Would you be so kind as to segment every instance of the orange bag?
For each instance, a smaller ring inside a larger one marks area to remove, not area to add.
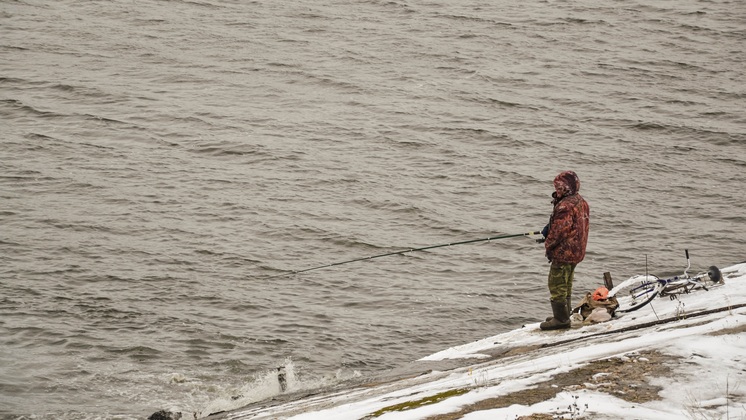
[[[605,287],[600,287],[594,291],[592,295],[592,299],[596,301],[602,301],[607,299],[608,297],[609,290]]]

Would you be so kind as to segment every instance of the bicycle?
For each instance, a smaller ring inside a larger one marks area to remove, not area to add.
[[[690,277],[687,272],[691,267],[688,250],[685,250],[687,261],[687,267],[682,275],[664,279],[648,274],[631,277],[609,291],[608,298],[615,297],[619,305],[616,311],[621,313],[634,311],[648,304],[657,296],[667,296],[674,300],[679,294],[688,293],[694,290],[703,289],[707,291],[712,286],[725,284],[720,270],[715,266],[710,266],[707,272],[698,274]]]

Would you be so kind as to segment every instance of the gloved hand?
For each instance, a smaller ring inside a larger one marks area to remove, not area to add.
[[[540,244],[545,242],[548,235],[549,225],[548,223],[542,230],[541,233],[543,237],[544,238],[537,239],[536,242]]]

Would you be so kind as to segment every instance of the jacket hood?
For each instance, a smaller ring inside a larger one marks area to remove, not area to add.
[[[578,193],[580,189],[580,182],[576,173],[572,171],[564,171],[555,177],[553,184],[554,184],[557,199]]]

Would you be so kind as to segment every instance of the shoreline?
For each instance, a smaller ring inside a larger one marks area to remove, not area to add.
[[[211,414],[204,418],[241,420],[289,418],[307,420],[360,419],[423,419],[430,420],[508,418],[517,419],[584,418],[620,418],[631,416],[647,419],[746,416],[746,370],[741,355],[746,353],[746,263],[723,269],[725,286],[689,294],[676,300],[659,299],[652,305],[603,323],[577,326],[569,330],[544,332],[538,329],[538,323],[433,354],[389,375],[354,384],[344,383],[322,390],[293,390],[291,385],[288,393],[234,410]],[[713,310],[713,302],[726,303]]]

